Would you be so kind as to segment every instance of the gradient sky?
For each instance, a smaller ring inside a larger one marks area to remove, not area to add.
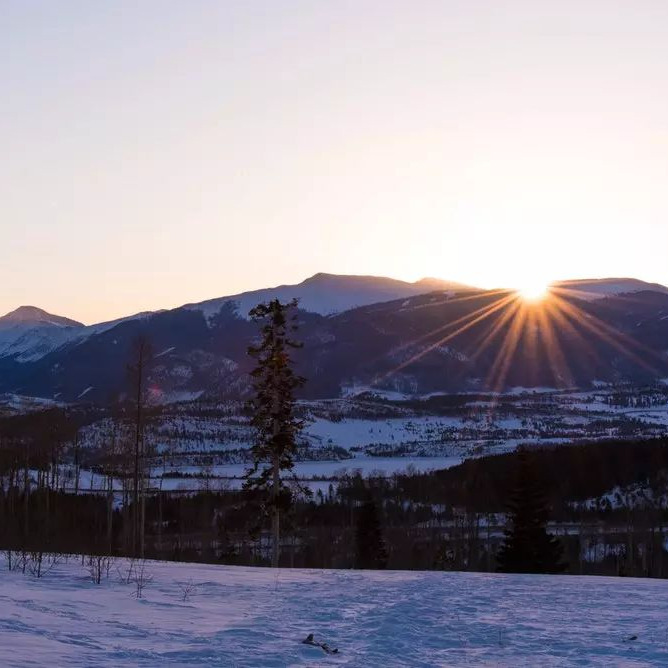
[[[490,287],[520,287],[532,282],[574,277],[631,276],[668,284],[668,4],[665,0],[489,1],[476,0],[186,1],[0,0],[0,313],[25,303],[90,322],[302,279],[318,271],[385,275],[411,280],[430,275]]]

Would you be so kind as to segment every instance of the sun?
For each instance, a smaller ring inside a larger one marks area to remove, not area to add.
[[[518,294],[523,300],[533,302],[541,301],[546,298],[549,292],[549,284],[541,281],[528,281],[527,283],[518,289]]]

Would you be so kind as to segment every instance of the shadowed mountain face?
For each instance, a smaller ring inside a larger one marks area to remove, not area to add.
[[[668,377],[668,294],[652,290],[609,296],[595,300],[578,298],[570,288],[556,288],[546,301],[526,303],[509,291],[438,291],[364,306],[328,316],[301,310],[299,335],[306,345],[298,354],[299,371],[309,379],[303,393],[310,397],[334,397],[351,388],[369,387],[411,393],[446,391],[504,390],[513,387],[590,387],[595,382],[649,382]],[[9,356],[0,358],[0,391],[62,399],[104,402],[127,389],[126,368],[133,339],[140,334],[150,337],[155,355],[151,376],[151,391],[154,399],[168,401],[206,393],[222,397],[244,395],[250,363],[245,351],[257,327],[241,315],[235,300],[223,300],[215,310],[186,307],[129,319],[91,332],[31,361]]]
[[[286,302],[298,297],[302,310],[323,315],[333,315],[359,306],[422,294],[434,290],[457,291],[473,289],[460,284],[431,278],[412,283],[383,277],[338,275],[319,273],[297,285],[286,285],[243,293],[187,305],[175,310],[191,311],[203,315],[209,324],[222,312],[236,313],[240,318],[247,318],[250,310],[260,302],[276,298]],[[49,313],[33,306],[23,306],[0,318],[0,359],[7,358],[20,362],[34,362],[67,344],[79,344],[91,337],[99,335],[125,322],[149,319],[165,311],[140,313],[113,321],[96,324],[87,327],[76,321]]]

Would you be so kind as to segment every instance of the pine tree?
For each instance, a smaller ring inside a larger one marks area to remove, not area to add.
[[[260,343],[256,346],[249,346],[248,353],[258,362],[251,374],[255,394],[248,404],[255,433],[255,441],[252,448],[253,466],[246,472],[244,488],[258,490],[264,493],[267,508],[271,516],[272,530],[272,567],[278,567],[280,544],[280,516],[290,508],[292,501],[292,493],[281,473],[293,470],[298,436],[304,423],[295,414],[296,402],[294,393],[306,381],[294,372],[290,351],[302,346],[290,336],[296,329],[296,316],[289,313],[297,308],[297,299],[285,304],[275,299],[267,303],[260,304],[251,310],[249,314],[252,320],[262,325]]]
[[[357,511],[356,534],[355,532],[356,548],[355,568],[360,569],[371,569],[380,570],[386,568],[388,556],[382,534],[378,510],[374,501],[369,497]]]
[[[509,525],[505,531],[504,543],[497,556],[498,572],[513,573],[561,573],[568,567],[562,560],[562,547],[558,540],[547,532],[546,527],[548,520],[548,507],[540,482],[528,453],[522,449],[518,454],[518,465],[516,486],[511,496],[509,507],[510,514]]]

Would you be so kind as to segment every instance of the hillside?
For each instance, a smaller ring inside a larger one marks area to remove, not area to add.
[[[370,388],[413,395],[438,392],[506,391],[514,387],[591,388],[598,383],[654,383],[668,377],[668,291],[641,282],[618,279],[596,282],[597,299],[591,299],[592,282],[580,282],[578,289],[556,285],[544,305],[523,303],[513,291],[436,290],[433,278],[413,284],[369,277],[344,277],[319,274],[300,284],[190,305],[168,311],[140,314],[114,322],[88,327],[29,330],[33,347],[14,342],[0,357],[0,392],[70,401],[106,402],[126,390],[126,369],[133,340],[141,333],[149,337],[155,350],[151,381],[153,400],[163,403],[204,396],[241,397],[248,389],[249,358],[245,352],[257,329],[246,317],[246,309],[261,299],[302,297],[299,336],[305,345],[297,356],[299,370],[308,380],[304,397],[326,398]],[[365,305],[350,309],[358,301]]]
[[[119,560],[97,586],[75,556],[38,579],[1,569],[0,578],[3,605],[0,609],[0,664],[7,667],[31,665],[114,666],[196,665],[205,666],[453,666],[662,666],[668,662],[666,639],[667,601],[662,581],[627,579],[485,575],[454,573],[279,570],[146,562],[147,585],[140,600],[135,599],[136,585],[120,583],[129,566]],[[339,651],[334,656],[300,642],[309,634]],[[184,586],[192,589],[184,598]]]

